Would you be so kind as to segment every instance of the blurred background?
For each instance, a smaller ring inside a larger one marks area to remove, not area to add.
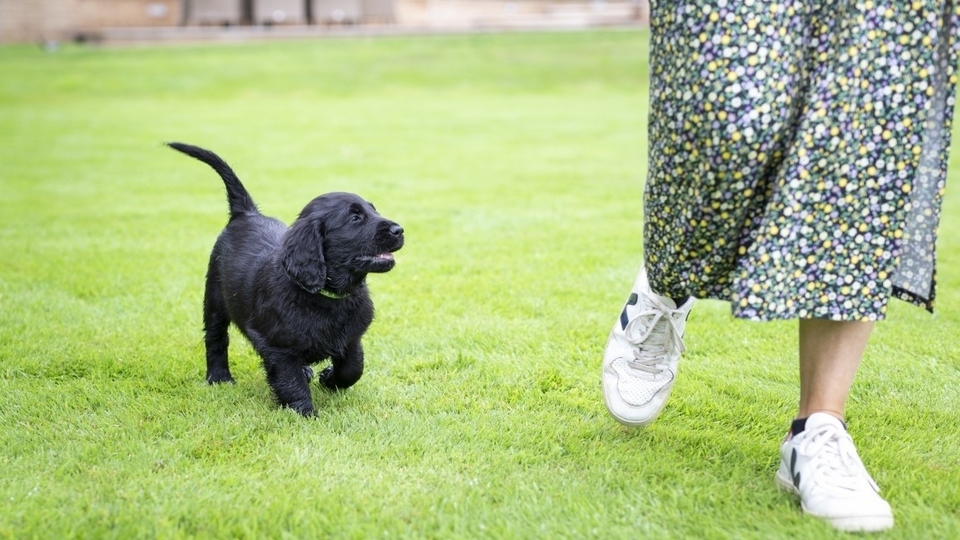
[[[0,0],[0,42],[39,42],[50,44],[66,41],[89,42],[116,42],[239,39],[302,37],[332,33],[396,33],[434,31],[478,31],[504,29],[554,29],[646,25],[648,13],[648,0]]]

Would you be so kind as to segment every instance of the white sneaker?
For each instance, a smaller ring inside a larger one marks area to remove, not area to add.
[[[682,338],[687,317],[695,302],[692,296],[678,308],[672,300],[652,292],[647,279],[645,267],[641,267],[629,298],[611,332],[603,355],[602,386],[605,405],[612,416],[620,423],[630,426],[644,426],[649,424],[659,415],[665,404],[675,380],[679,358],[684,349]]]
[[[894,523],[891,507],[878,493],[880,489],[868,473],[858,455],[851,437],[840,420],[827,413],[814,413],[807,418],[804,431],[784,441],[781,447],[781,463],[776,476],[777,483],[783,488],[800,496],[802,509],[806,513],[826,520],[839,530],[848,531],[880,531],[892,528]]]

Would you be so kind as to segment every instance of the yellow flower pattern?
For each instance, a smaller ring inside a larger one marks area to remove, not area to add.
[[[645,256],[650,282],[660,294],[729,300],[735,316],[748,319],[821,318],[836,320],[882,320],[890,298],[900,298],[932,311],[935,294],[935,243],[945,179],[960,41],[960,8],[950,0],[769,1],[751,0],[653,0],[651,8],[651,51],[650,166],[645,192]]]

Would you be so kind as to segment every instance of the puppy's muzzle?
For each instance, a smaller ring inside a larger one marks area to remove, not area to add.
[[[381,252],[375,255],[358,257],[358,261],[369,272],[379,273],[386,272],[392,269],[396,263],[393,253],[403,247],[404,243],[404,231],[403,227],[396,223],[390,222],[386,230],[382,229],[378,237]]]

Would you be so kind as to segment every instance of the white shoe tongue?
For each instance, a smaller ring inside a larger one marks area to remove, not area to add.
[[[672,310],[676,310],[678,306],[671,298],[654,293],[659,300],[666,306]]]
[[[833,425],[845,430],[845,426],[842,421],[828,413],[818,412],[810,415],[806,421],[805,428],[808,429],[819,427],[825,425]]]

